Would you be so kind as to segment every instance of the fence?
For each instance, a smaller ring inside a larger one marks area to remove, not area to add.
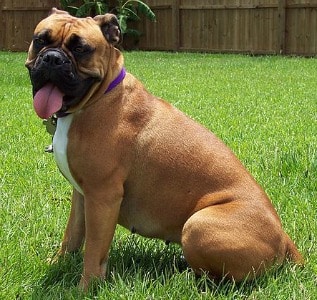
[[[1,22],[0,27],[0,49],[3,49],[15,51],[24,51],[28,49],[36,24],[43,18],[48,15],[50,8],[54,6],[58,6],[60,1],[56,0],[0,0],[0,18]]]
[[[144,19],[137,25],[143,34],[139,42],[139,48],[145,50],[199,51],[218,52],[237,52],[261,54],[295,54],[308,56],[317,54],[317,0],[170,0],[144,0],[155,12],[157,19],[155,23]],[[35,25],[46,15],[52,6],[59,6],[59,0],[0,0],[0,49],[4,49],[16,51],[26,50],[29,45]]]
[[[317,51],[317,0],[208,0],[148,0],[147,2],[156,14],[158,22],[152,23],[146,20],[141,23],[140,28],[144,34],[140,41],[140,48],[152,50],[197,51],[224,52],[246,52],[260,54],[282,54],[315,55]]]

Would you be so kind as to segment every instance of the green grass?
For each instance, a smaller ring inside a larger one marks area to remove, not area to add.
[[[0,52],[0,111],[1,115],[0,138],[0,299],[220,299],[316,299],[317,295],[317,86],[317,59],[278,57],[254,57],[238,55],[184,54],[152,52],[137,52],[125,53],[125,67],[140,79],[151,92],[164,98],[213,131],[229,145],[268,193],[281,217],[284,228],[296,242],[308,262],[303,270],[287,264],[275,272],[270,272],[251,284],[221,283],[217,285],[205,278],[197,279],[182,261],[180,248],[175,245],[166,246],[162,241],[145,239],[131,234],[122,228],[118,228],[111,251],[106,282],[99,283],[97,288],[86,295],[81,295],[76,288],[82,269],[82,253],[70,256],[51,266],[47,261],[57,251],[69,212],[70,187],[58,171],[52,156],[44,153],[44,146],[50,143],[50,138],[33,111],[31,89],[24,63],[27,54]]]

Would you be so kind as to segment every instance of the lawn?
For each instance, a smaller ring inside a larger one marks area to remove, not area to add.
[[[25,64],[26,53],[0,52],[0,112],[2,117],[0,131],[0,299],[227,299],[317,299],[317,89],[317,59],[275,56],[271,57],[262,56],[254,57],[239,55],[202,54],[149,52],[125,52],[126,69],[140,79],[151,92],[165,99],[214,132],[228,144],[268,193],[282,220],[283,226],[296,243],[306,259],[306,265],[303,269],[287,264],[251,283],[237,284],[224,282],[217,285],[204,277],[197,279],[183,261],[180,247],[159,241],[142,238],[118,227],[111,251],[107,279],[87,295],[80,294],[76,288],[82,270],[82,254],[70,255],[55,264],[48,264],[49,260],[58,249],[70,209],[70,187],[58,171],[51,154],[44,153],[44,147],[50,143],[50,137],[33,111],[31,89]]]

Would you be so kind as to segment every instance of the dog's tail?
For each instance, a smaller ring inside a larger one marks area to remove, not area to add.
[[[304,259],[302,255],[297,248],[293,241],[287,236],[288,239],[286,251],[286,258],[298,265],[303,266],[305,263]]]

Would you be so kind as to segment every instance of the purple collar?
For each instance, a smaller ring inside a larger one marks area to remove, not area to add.
[[[126,72],[125,68],[123,67],[121,70],[121,71],[117,77],[112,81],[105,92],[106,93],[110,92],[113,89],[119,84],[120,84],[123,79],[125,78]]]

